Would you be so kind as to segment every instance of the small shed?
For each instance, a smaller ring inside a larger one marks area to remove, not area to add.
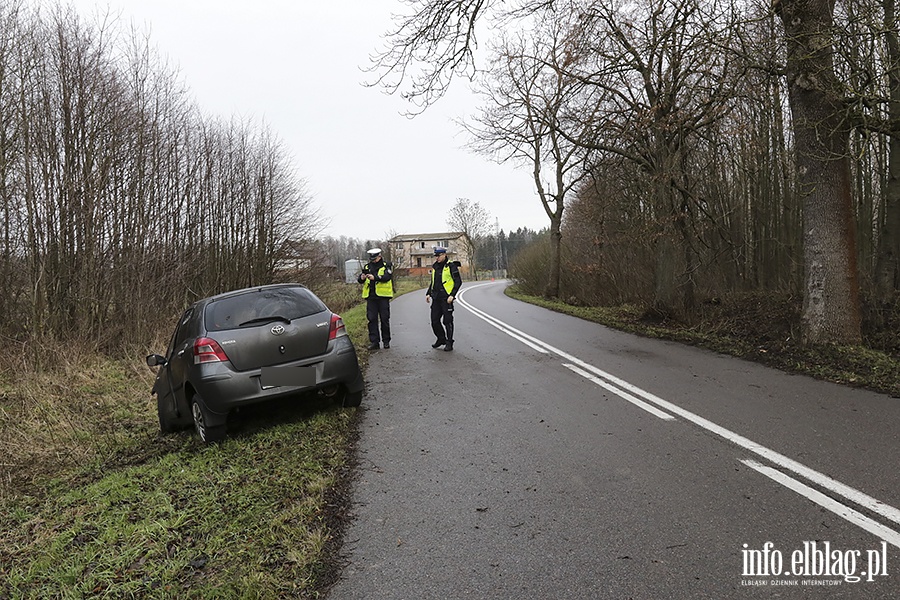
[[[357,277],[361,272],[364,265],[363,261],[359,259],[349,259],[345,261],[344,271],[346,283],[357,283]]]

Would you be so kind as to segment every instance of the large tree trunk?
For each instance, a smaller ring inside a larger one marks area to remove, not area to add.
[[[674,234],[669,227],[665,227],[658,235],[654,245],[655,260],[654,267],[654,294],[652,308],[659,316],[666,318],[680,314],[677,279],[676,275],[681,269],[679,264],[677,244],[674,238]]]
[[[831,32],[833,27],[834,0],[776,0],[775,5],[784,25],[787,42],[787,73],[799,178],[799,189],[802,199],[805,282],[802,321],[803,343],[826,343],[855,344],[860,342],[861,334],[857,256],[848,153],[849,129],[832,60]]]
[[[687,204],[689,200],[685,199],[675,220],[675,224],[681,246],[681,250],[684,267],[678,280],[678,286],[680,294],[681,307],[688,313],[692,312],[696,307],[696,287],[694,281],[694,276],[699,267],[699,262],[693,244],[691,229],[688,223],[689,214]]]
[[[561,215],[557,214],[551,219],[550,234],[550,259],[549,278],[545,293],[548,298],[558,298],[560,293],[561,259],[561,242],[562,238],[561,227]]]

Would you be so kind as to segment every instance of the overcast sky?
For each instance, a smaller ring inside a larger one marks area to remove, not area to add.
[[[151,42],[176,67],[204,113],[226,117],[234,115],[265,123],[287,146],[327,226],[323,235],[382,240],[388,232],[417,233],[448,231],[446,212],[460,197],[482,205],[505,232],[521,227],[540,229],[549,225],[527,169],[497,164],[462,148],[468,139],[452,121],[472,114],[478,104],[464,80],[457,81],[448,97],[412,120],[401,114],[410,108],[400,97],[363,85],[373,77],[361,70],[369,65],[369,55],[382,47],[382,35],[392,27],[392,14],[405,10],[400,0],[173,0],[71,0],[73,5],[86,19],[105,9],[149,33]]]

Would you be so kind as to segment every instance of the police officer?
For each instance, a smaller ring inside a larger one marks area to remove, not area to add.
[[[434,247],[435,260],[432,271],[431,282],[426,292],[426,302],[431,303],[431,322],[433,331],[438,339],[431,347],[436,348],[443,346],[445,351],[453,351],[454,337],[453,304],[457,294],[462,285],[458,261],[447,261],[447,250],[442,247]],[[443,327],[440,323],[443,319]]]
[[[392,269],[391,263],[383,260],[381,248],[373,248],[367,251],[369,260],[358,277],[358,281],[363,284],[362,297],[367,300],[367,312],[368,330],[370,342],[369,350],[379,349],[381,341],[386,349],[390,347],[391,334],[390,329],[390,301],[393,296]],[[379,335],[379,318],[380,320],[380,338]]]

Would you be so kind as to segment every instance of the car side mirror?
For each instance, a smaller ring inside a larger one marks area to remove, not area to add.
[[[164,366],[167,364],[167,360],[163,356],[156,354],[151,354],[146,357],[146,361],[147,365],[151,367],[160,366]]]

